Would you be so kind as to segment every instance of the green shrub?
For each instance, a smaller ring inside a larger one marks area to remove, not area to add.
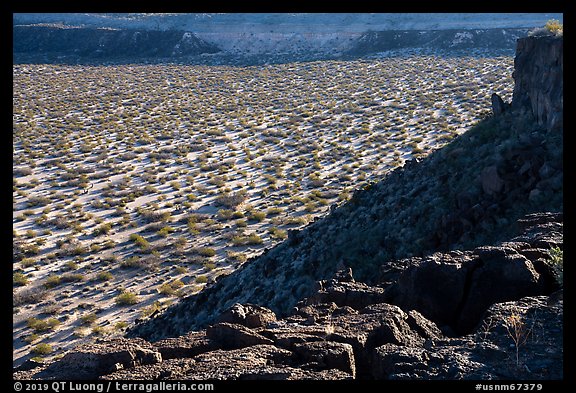
[[[262,222],[266,217],[266,212],[252,212],[248,218],[252,221]]]
[[[18,286],[24,286],[28,284],[29,280],[25,275],[19,272],[17,272],[13,274],[13,285]]]
[[[167,237],[169,233],[171,233],[175,231],[176,230],[172,227],[168,226],[165,226],[158,231],[157,230],[157,234],[162,237]]]
[[[41,356],[50,354],[52,351],[52,347],[48,344],[44,343],[40,343],[33,348],[31,349],[31,353]]]
[[[136,304],[140,301],[139,297],[135,294],[131,292],[124,292],[122,293],[116,297],[115,301],[117,305],[122,306],[132,305]]]
[[[287,232],[287,231],[274,227],[270,227],[268,231],[269,231],[271,237],[275,239],[283,240],[287,238],[288,237]]]
[[[53,274],[49,276],[44,284],[45,287],[48,288],[52,288],[58,286],[61,282],[61,277]]]
[[[27,326],[32,329],[36,332],[44,332],[52,330],[60,324],[60,320],[59,322],[56,318],[50,318],[45,320],[32,317],[27,319]]]
[[[143,250],[149,250],[150,248],[150,243],[140,235],[134,233],[130,235],[129,239],[135,243],[137,245]]]
[[[180,280],[178,279],[171,282],[166,283],[162,284],[158,290],[158,292],[164,295],[170,296],[174,296],[177,292],[177,290],[184,286],[184,283]]]
[[[80,318],[81,324],[85,325],[89,325],[93,324],[96,320],[97,318],[96,314],[92,312],[81,316]]]
[[[200,284],[209,282],[207,276],[203,275],[202,275],[195,277],[195,282]]]
[[[554,247],[549,250],[551,264],[557,278],[559,284],[563,286],[563,251],[558,247]]]
[[[212,257],[216,255],[216,251],[212,248],[204,247],[197,249],[197,253],[202,256],[207,257]]]
[[[549,31],[557,35],[559,35],[563,34],[563,24],[561,24],[558,20],[552,19],[545,24],[545,28]]]
[[[248,236],[246,240],[246,244],[251,245],[258,245],[263,243],[263,239],[258,235],[256,234],[252,234]]]
[[[113,274],[108,271],[102,271],[97,274],[96,279],[99,281],[109,281],[113,279]]]

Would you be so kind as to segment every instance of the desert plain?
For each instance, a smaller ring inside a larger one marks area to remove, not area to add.
[[[88,340],[121,334],[136,320],[150,317],[182,297],[191,295],[288,237],[288,230],[297,230],[349,199],[354,191],[382,178],[406,161],[421,158],[448,143],[490,112],[490,95],[496,91],[506,102],[511,100],[513,60],[512,56],[431,56],[425,55],[342,61],[321,61],[244,67],[149,64],[87,66],[15,64],[13,70],[13,358],[16,365],[29,358],[49,358]]]

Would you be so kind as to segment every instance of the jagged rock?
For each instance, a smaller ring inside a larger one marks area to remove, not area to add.
[[[533,380],[548,379],[562,379],[563,336],[562,331],[562,301],[550,302],[547,296],[524,298],[518,301],[496,304],[489,308],[475,333],[458,338],[442,338],[422,347],[409,347],[389,343],[375,348],[371,364],[372,376],[377,379],[434,379],[438,380],[457,379],[489,380],[498,379],[529,379]],[[520,341],[518,363],[516,359],[516,347],[514,343],[514,330],[509,326],[511,318],[519,322],[521,327],[527,335],[525,341]]]
[[[308,342],[323,341],[328,334],[324,328],[321,332],[324,337],[317,335],[301,333],[292,329],[288,329],[283,331],[279,331],[269,330],[261,333],[273,340],[275,345],[281,348],[287,349],[291,350],[297,344],[307,343]]]
[[[317,371],[305,370],[287,366],[279,366],[275,367],[268,367],[260,369],[251,370],[249,374],[244,374],[238,379],[245,380],[350,380],[354,379],[352,375],[336,369],[323,370]]]
[[[494,116],[497,116],[503,113],[508,109],[509,105],[506,104],[498,94],[494,93],[491,96],[492,111],[493,111]]]
[[[354,350],[357,372],[363,374],[368,370],[371,359],[371,351],[376,347],[388,343],[394,343],[399,345],[414,346],[422,345],[426,340],[415,331],[411,329],[408,323],[408,315],[397,306],[382,303],[369,306],[362,310],[360,314],[340,316],[332,319],[329,340],[350,344]]]
[[[224,349],[233,349],[265,344],[273,344],[273,341],[250,329],[242,325],[227,323],[223,322],[209,327],[206,330],[206,336],[218,346]]]
[[[228,310],[221,315],[218,320],[220,322],[226,322],[240,324],[250,328],[265,327],[270,323],[276,321],[276,316],[274,312],[266,307],[250,304],[242,304],[236,303]]]
[[[437,339],[442,337],[443,335],[441,331],[436,324],[427,319],[421,314],[415,310],[410,310],[408,314],[407,322],[411,329],[417,333],[421,337],[425,339]]]
[[[351,281],[340,281],[336,279],[329,280],[320,282],[320,290],[315,294],[307,299],[307,304],[322,303],[334,303],[338,306],[348,306],[358,310],[372,304],[380,303],[385,301],[384,293],[384,289],[376,287],[370,287],[364,283]]]
[[[283,365],[291,365],[292,353],[286,350],[277,348],[271,345],[255,345],[249,347],[227,351],[223,350],[217,350],[199,355],[194,358],[194,366],[180,379],[207,380],[226,380],[249,379],[249,376],[260,374],[268,368]]]
[[[141,339],[126,339],[121,338],[102,341],[98,343],[83,345],[65,354],[59,361],[42,368],[38,371],[35,369],[25,375],[19,374],[26,379],[95,379],[101,376],[123,369],[129,369],[141,365],[158,363],[162,361],[162,356],[151,344]]]
[[[489,306],[499,302],[517,299],[526,296],[542,294],[543,289],[540,283],[540,276],[535,270],[531,262],[519,253],[486,259],[482,258],[482,263],[472,273],[468,295],[464,301],[458,321],[455,327],[460,332],[467,332],[477,324],[479,319]]]
[[[205,332],[192,332],[187,335],[175,338],[167,338],[154,343],[153,344],[161,354],[163,359],[183,358],[192,357],[197,355],[218,348],[207,337]]]
[[[482,188],[485,193],[489,195],[493,195],[498,193],[502,191],[504,186],[504,182],[500,177],[496,166],[492,165],[483,169],[481,175],[481,180]]]
[[[145,365],[125,370],[120,370],[107,375],[101,376],[100,379],[107,380],[154,380],[177,379],[182,379],[185,374],[195,365],[195,360],[188,358],[176,358],[164,360],[160,363]]]
[[[478,262],[466,263],[465,257],[455,258],[445,254],[434,254],[418,264],[413,265],[406,270],[391,287],[389,291],[389,302],[396,304],[406,310],[417,310],[427,318],[434,321],[440,326],[453,325],[456,318],[459,313],[459,308],[466,291],[466,278],[471,270]]]
[[[563,126],[563,37],[548,36],[544,37],[528,37],[519,39],[517,45],[513,76],[515,83],[513,94],[512,107],[514,111],[527,111],[533,115],[537,122],[548,130],[561,130]]]
[[[316,341],[293,345],[293,351],[305,365],[302,367],[318,370],[332,369],[334,368],[345,372],[355,377],[355,363],[353,349],[350,344],[326,341]]]

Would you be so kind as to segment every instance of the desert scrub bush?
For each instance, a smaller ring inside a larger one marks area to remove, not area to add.
[[[208,280],[207,276],[203,275],[200,275],[195,278],[195,282],[199,284],[204,284],[208,282]]]
[[[40,343],[33,348],[31,349],[31,353],[38,356],[41,356],[50,354],[53,351],[52,346],[46,343]]]
[[[552,34],[558,36],[563,36],[563,25],[560,21],[555,19],[552,19],[547,21],[544,27],[539,27],[532,30],[528,32],[528,35],[537,37],[540,36],[544,36]]]
[[[115,299],[115,301],[116,305],[121,306],[125,306],[137,304],[140,300],[138,296],[134,293],[126,291],[118,295]]]
[[[32,196],[34,197],[29,197],[27,201],[27,206],[31,207],[40,206],[44,206],[50,203],[50,198],[43,196]]]
[[[23,258],[20,262],[20,267],[24,269],[30,267],[34,265],[38,262],[36,259],[28,258]]]
[[[261,222],[265,219],[267,215],[266,212],[251,212],[248,218],[251,221]]]
[[[44,286],[47,288],[53,288],[57,286],[61,283],[61,276],[60,276],[53,274],[46,279]]]
[[[149,242],[140,235],[134,233],[129,236],[130,240],[134,243],[142,250],[149,250],[151,246]]]
[[[124,321],[119,321],[114,325],[114,329],[117,330],[122,330],[128,327],[128,323]]]
[[[173,296],[177,295],[177,291],[184,286],[184,284],[180,279],[176,279],[176,280],[162,284],[157,291],[161,294],[168,296]]]
[[[270,227],[268,230],[270,234],[271,238],[275,239],[282,240],[286,239],[288,237],[287,232],[286,230],[283,230],[276,227]]]
[[[202,256],[205,257],[212,257],[216,255],[216,251],[212,248],[206,247],[202,247],[195,250],[197,254]]]
[[[27,319],[27,326],[33,330],[38,333],[50,331],[54,329],[61,324],[56,318],[42,319],[32,317]]]
[[[65,283],[74,282],[79,282],[84,280],[85,276],[83,274],[79,273],[66,273],[61,276],[61,282]]]
[[[175,231],[176,230],[172,227],[168,226],[164,226],[159,230],[157,232],[158,235],[162,237],[166,237],[171,233]]]
[[[96,280],[99,281],[109,281],[113,279],[114,277],[112,273],[108,271],[100,271],[96,276]]]
[[[94,323],[97,319],[97,315],[93,312],[91,312],[81,316],[79,319],[81,324],[84,325],[90,325]]]
[[[563,287],[563,251],[558,247],[554,247],[549,250],[551,265],[553,269],[557,279],[558,283]]]
[[[13,274],[13,285],[16,286],[24,286],[28,284],[29,280],[25,275],[19,272],[17,272]]]
[[[101,225],[94,229],[93,234],[95,236],[101,236],[99,235],[107,234],[111,231],[112,225],[111,223],[105,223]]]
[[[50,294],[43,287],[37,287],[26,290],[23,290],[19,292],[13,294],[13,307],[16,307],[28,304],[35,304],[39,303],[48,298]]]
[[[223,206],[228,209],[235,209],[244,202],[247,198],[247,193],[244,189],[235,193],[225,193],[215,198],[215,204]]]

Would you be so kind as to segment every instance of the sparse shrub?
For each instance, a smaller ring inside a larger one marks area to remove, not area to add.
[[[79,282],[84,280],[84,275],[80,273],[66,273],[68,274],[63,274],[61,277],[61,282],[66,282],[64,283],[73,282]]]
[[[39,303],[47,298],[49,294],[43,287],[38,287],[25,290],[21,291],[13,295],[13,306],[16,307],[23,305],[30,304],[35,304]]]
[[[17,272],[13,274],[13,285],[18,286],[24,286],[28,284],[29,280],[25,275],[19,272]]]
[[[249,215],[248,219],[252,221],[262,222],[266,217],[266,212],[253,212]]]
[[[243,190],[235,193],[224,193],[223,195],[219,196],[214,200],[217,205],[221,205],[229,209],[235,209],[244,202],[247,198],[247,192]]]
[[[551,264],[557,278],[559,284],[563,287],[563,251],[558,247],[554,247],[549,250]]]
[[[171,282],[166,283],[162,284],[158,290],[158,292],[164,295],[171,296],[177,295],[176,294],[178,289],[179,289],[184,286],[184,283],[180,280],[178,279]]]
[[[200,255],[206,257],[212,257],[216,255],[216,251],[212,248],[204,247],[200,248],[198,248],[196,252]]]
[[[124,306],[137,304],[140,300],[138,296],[134,293],[125,291],[116,297],[115,301],[118,306]]]
[[[36,332],[44,332],[52,330],[61,324],[56,318],[40,319],[33,317],[27,319],[27,326],[32,329]]]
[[[207,276],[203,275],[200,275],[195,278],[195,282],[199,284],[207,283],[208,281],[208,280]]]
[[[168,226],[164,226],[164,227],[160,229],[157,233],[158,235],[162,237],[166,237],[171,233],[175,231],[176,230],[172,227]]]
[[[117,330],[121,330],[125,329],[128,325],[128,323],[124,321],[118,321],[114,326],[115,329]]]
[[[51,274],[46,280],[44,284],[45,287],[48,288],[52,288],[58,286],[61,282],[61,277],[57,275]]]
[[[150,243],[140,235],[134,233],[130,235],[129,239],[139,246],[141,250],[146,250],[150,249]]]
[[[90,325],[94,323],[97,319],[97,315],[94,313],[92,312],[81,316],[80,318],[81,324],[86,325]]]
[[[558,20],[552,19],[545,24],[545,28],[552,33],[556,35],[562,35],[563,33],[563,24],[561,24]]]
[[[33,348],[31,349],[31,353],[32,353],[39,356],[46,355],[50,354],[53,351],[52,346],[46,343],[40,343]]]
[[[288,237],[287,232],[287,231],[280,229],[276,227],[272,227],[268,230],[269,232],[271,237],[275,239],[283,240],[287,238]]]
[[[109,281],[113,279],[113,274],[108,271],[102,271],[97,274],[96,279],[99,281]]]
[[[94,235],[97,236],[104,234],[108,234],[110,231],[112,227],[112,224],[110,223],[104,223],[95,229],[93,232]]]

